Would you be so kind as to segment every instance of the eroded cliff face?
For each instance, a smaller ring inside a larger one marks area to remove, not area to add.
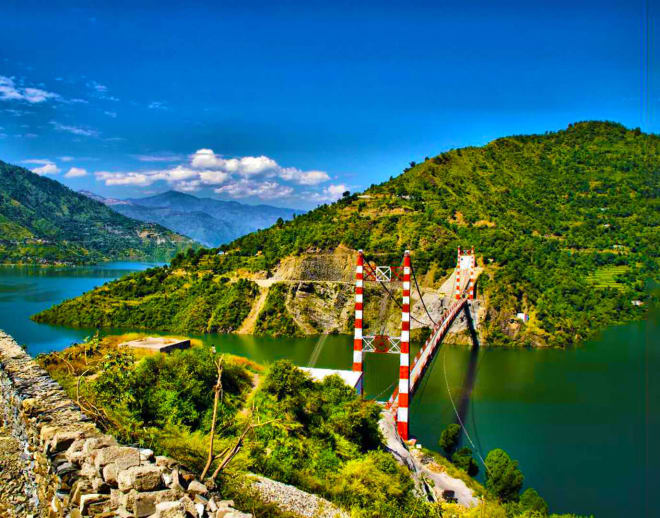
[[[259,275],[251,277],[260,287],[260,296],[251,301],[252,310],[238,332],[250,334],[264,327],[255,325],[271,310],[266,302],[273,286],[277,286],[278,297],[283,297],[280,306],[295,323],[299,334],[308,335],[338,333],[351,334],[353,330],[356,251],[341,246],[331,251],[311,250],[297,256],[290,256],[282,260],[271,276]],[[364,282],[364,333],[369,334],[388,334],[396,336],[401,332],[401,308],[395,301],[402,301],[401,283],[385,284],[395,300],[392,300],[377,282]],[[444,276],[434,271],[418,278],[424,300],[423,304],[414,287],[411,302],[411,330],[433,326],[431,320],[437,321],[442,313],[454,300],[455,278],[453,273]],[[471,343],[471,338],[467,332],[467,323],[460,317],[452,326],[450,341],[457,343]],[[487,313],[484,298],[478,298],[473,305],[474,320],[478,327]]]

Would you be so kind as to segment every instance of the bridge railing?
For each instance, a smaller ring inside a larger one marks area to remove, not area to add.
[[[430,362],[438,345],[442,340],[455,319],[459,313],[467,303],[467,299],[463,298],[451,304],[449,309],[445,312],[442,318],[436,325],[422,347],[413,360],[411,367],[410,380],[410,394],[414,393],[418,382],[421,379],[426,368]],[[386,404],[386,406],[391,412],[395,413],[398,406],[398,389],[397,387]]]

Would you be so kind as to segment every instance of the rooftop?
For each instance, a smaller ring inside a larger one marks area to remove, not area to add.
[[[189,348],[191,344],[189,339],[182,339],[162,337],[146,337],[140,339],[124,342],[118,345],[121,347],[126,347],[149,350],[153,351],[166,353],[178,349],[184,349]]]

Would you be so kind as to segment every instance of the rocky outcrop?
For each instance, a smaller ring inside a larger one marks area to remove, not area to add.
[[[1,454],[0,460],[22,476],[13,480],[12,501],[3,508],[0,502],[0,511],[11,512],[8,516],[29,516],[78,518],[83,516],[179,518],[247,518],[253,516],[234,510],[232,501],[222,500],[170,458],[155,456],[151,450],[119,445],[113,437],[103,434],[66,394],[60,386],[49,377],[11,337],[0,331],[0,413],[4,434],[3,445],[8,446],[9,461]]]

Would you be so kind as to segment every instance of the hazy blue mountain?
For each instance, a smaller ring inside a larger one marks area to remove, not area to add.
[[[286,220],[292,218],[294,214],[302,214],[302,211],[265,205],[248,205],[233,201],[223,201],[210,198],[201,198],[188,194],[175,191],[169,191],[149,197],[121,200],[106,198],[87,191],[80,191],[85,195],[103,202],[117,212],[137,220],[159,224],[189,237],[207,246],[217,246],[259,229],[270,227],[280,218]]]

